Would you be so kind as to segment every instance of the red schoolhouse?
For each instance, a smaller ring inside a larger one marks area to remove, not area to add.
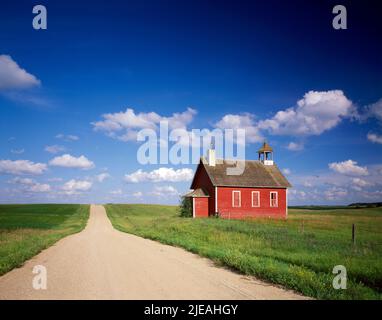
[[[233,219],[254,218],[258,217],[271,218],[287,218],[287,190],[291,185],[278,168],[273,161],[273,149],[265,142],[258,152],[259,156],[258,160],[227,160],[215,158],[215,150],[212,149],[208,150],[208,158],[202,157],[195,173],[191,186],[192,191],[184,196],[192,199],[193,217],[205,217],[217,215],[223,218]],[[239,165],[244,167],[242,173],[238,175],[230,174],[228,168],[232,168]]]

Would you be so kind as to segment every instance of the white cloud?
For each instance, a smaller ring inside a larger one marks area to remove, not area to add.
[[[130,174],[126,174],[124,180],[129,183],[133,183],[146,182],[148,181],[153,182],[162,182],[166,181],[173,182],[187,181],[192,179],[193,175],[193,170],[186,168],[176,170],[172,168],[161,167],[161,168],[148,172],[143,171],[140,169],[135,172]]]
[[[339,174],[350,175],[359,176],[368,175],[368,172],[367,167],[364,167],[358,166],[356,161],[350,160],[346,160],[348,161],[338,162],[334,162],[329,164],[329,168],[336,172],[341,173]]]
[[[370,117],[374,117],[378,119],[380,121],[382,121],[382,99],[381,99],[376,102],[372,104],[365,107],[366,111],[366,118]]]
[[[286,148],[291,151],[299,151],[304,149],[304,144],[302,143],[290,142],[287,146]]]
[[[40,81],[36,77],[20,67],[9,55],[0,55],[0,91],[4,90],[21,89],[27,88],[40,85]]]
[[[47,165],[42,163],[35,163],[31,161],[27,160],[14,160],[16,161],[8,160],[0,160],[0,173],[13,174],[17,175],[24,174],[41,174],[47,169]]]
[[[306,198],[307,194],[306,192],[301,190],[291,189],[292,190],[288,190],[288,197],[290,197],[290,199],[299,200],[304,200]],[[310,195],[311,197],[311,194]]]
[[[94,163],[86,158],[86,157],[82,155],[79,157],[74,157],[69,154],[64,154],[64,155],[53,158],[49,163],[49,165],[69,168],[90,169],[95,167]]]
[[[254,115],[247,113],[241,115],[233,114],[228,114],[222,117],[222,119],[217,122],[214,126],[220,129],[244,129],[246,135],[245,137],[247,142],[252,143],[260,142],[264,139],[260,133],[259,129],[255,123],[255,119]]]
[[[23,149],[11,149],[11,153],[14,154],[22,154],[26,151]]]
[[[115,189],[117,190],[113,190],[109,192],[110,194],[115,195],[122,195],[123,193],[124,192],[120,189]]]
[[[95,177],[98,182],[102,182],[107,179],[110,178],[110,174],[108,173],[102,173],[98,175],[95,176],[97,177]]]
[[[176,189],[172,186],[155,186],[154,188],[150,194],[158,197],[177,196],[179,195],[179,193],[177,189]]]
[[[153,112],[145,113],[141,112],[136,114],[133,108],[127,108],[125,112],[110,113],[102,115],[103,120],[92,123],[94,130],[106,132],[108,136],[124,141],[135,141],[137,133],[140,129],[150,128],[151,129],[157,130],[158,126],[161,121],[168,121],[169,129],[185,129],[187,126],[193,119],[196,113],[196,110],[189,108],[185,111],[181,113],[175,113],[169,117],[165,117]]]
[[[62,186],[62,190],[68,195],[77,194],[80,192],[82,192],[90,190],[92,186],[92,184],[90,181],[84,180],[77,180],[73,179],[67,182]]]
[[[143,196],[143,193],[139,191],[136,191],[138,192],[134,192],[133,195],[132,193],[133,197],[140,198]]]
[[[367,138],[370,141],[374,143],[382,144],[382,136],[380,135],[379,135],[372,133],[368,133]]]
[[[68,135],[62,134],[58,134],[57,133],[56,138],[59,139],[70,142],[71,141],[78,141],[79,139],[79,137],[75,135]]]
[[[312,183],[308,181],[304,181],[303,184],[304,187],[309,187],[307,188],[313,187],[313,184]]]
[[[353,178],[352,180],[352,184],[353,184],[352,188],[358,191],[361,191],[363,188],[374,185],[372,183],[360,178]]]
[[[258,121],[255,121],[255,115],[247,113],[241,115],[235,114],[227,114],[214,125],[221,129],[237,129],[241,128],[246,130],[246,141],[250,143],[262,142],[264,132],[274,135],[286,135],[299,136],[318,135],[337,126],[343,118],[355,117],[356,113],[356,108],[341,90],[332,90],[328,91],[309,91],[297,102],[296,106],[283,110],[277,112],[272,118]],[[294,151],[302,150],[304,147],[303,143],[291,142],[287,145],[287,149]]]
[[[357,178],[353,178],[352,180],[353,184],[357,185],[358,186],[363,187],[371,184],[369,183],[363,179]]]
[[[28,191],[32,192],[41,193],[48,192],[52,189],[51,188],[49,184],[45,184],[35,183],[28,189]]]
[[[23,190],[27,192],[32,192],[37,193],[44,192],[48,192],[52,189],[51,188],[49,184],[43,184],[36,182],[32,179],[28,178],[22,178],[16,177],[8,182],[12,183],[17,184],[24,186]]]
[[[344,117],[350,117],[354,115],[355,109],[352,103],[344,94],[342,90],[331,90],[329,91],[310,91],[305,94],[303,98],[297,102],[297,106],[286,109],[282,111],[278,111],[274,117],[270,119],[260,121],[258,125],[260,129],[266,130],[275,135],[294,135],[298,136],[319,135],[325,131],[333,128],[339,124]]]
[[[287,168],[283,169],[282,172],[286,175],[290,175],[291,174],[291,170]]]
[[[348,195],[348,191],[345,189],[336,187],[332,187],[330,188],[324,192],[324,195],[326,199],[331,201],[336,200],[338,200]]]
[[[34,184],[34,180],[29,178],[24,178],[16,177],[9,181],[9,182],[17,184],[27,185],[31,185]]]
[[[363,197],[369,200],[378,201],[380,201],[382,196],[382,190],[376,190],[374,191],[364,191],[361,193]]]
[[[61,152],[66,151],[66,148],[64,146],[56,145],[49,145],[51,146],[46,146],[44,150],[50,153],[55,154]]]
[[[51,178],[47,179],[47,181],[52,182],[59,182],[63,181],[63,179],[58,177],[53,177],[55,178]]]

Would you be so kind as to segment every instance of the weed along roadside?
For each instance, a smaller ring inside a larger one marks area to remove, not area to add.
[[[85,226],[89,216],[89,205],[53,204],[35,204],[31,205],[0,205],[0,276],[14,268],[22,265],[22,263],[52,245],[59,240],[71,234],[80,232]]]
[[[341,208],[329,208],[313,210],[301,208],[297,209],[289,208],[288,220],[277,220],[261,219],[240,221],[214,218],[196,219],[179,217],[178,206],[146,205],[109,205],[105,206],[108,215],[114,227],[118,230],[159,241],[166,244],[177,246],[211,259],[217,263],[231,268],[245,274],[254,276],[299,292],[307,296],[320,299],[381,299],[382,271],[382,263],[380,258],[382,254],[382,208],[347,209]],[[346,266],[347,273],[347,290],[334,289],[333,284],[333,268],[338,265]],[[352,223],[357,226],[357,245],[352,244]]]

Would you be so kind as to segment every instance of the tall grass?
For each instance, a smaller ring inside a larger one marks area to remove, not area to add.
[[[73,205],[40,204],[36,205],[0,205],[0,275],[5,273],[16,267],[21,266],[23,262],[32,257],[44,249],[50,246],[60,239],[70,234],[81,231],[85,226],[88,219],[89,209],[89,205]]]
[[[290,209],[288,220],[252,220],[244,221],[216,219],[217,218],[202,219],[178,218],[177,207],[141,205],[107,205],[106,209],[113,224],[119,230],[160,241],[167,244],[179,246],[246,274],[255,276],[297,291],[309,296],[321,299],[382,299],[382,208],[359,209],[328,208],[324,210]],[[335,265],[343,265],[347,268],[348,280],[346,290],[335,290],[332,285],[334,275],[332,271]],[[351,243],[351,227],[354,222],[357,227],[356,246]]]

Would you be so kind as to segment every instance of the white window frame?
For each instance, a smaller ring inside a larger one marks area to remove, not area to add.
[[[278,207],[278,192],[274,191],[270,192],[270,207]],[[272,203],[272,194],[276,194],[276,198],[275,199],[276,205],[273,206]]]
[[[239,190],[233,190],[232,193],[232,207],[241,207],[241,191]],[[239,194],[239,205],[237,206],[233,205],[235,204],[235,198],[234,194],[237,193]]]
[[[251,203],[252,207],[260,207],[260,191],[252,191],[251,194]],[[254,203],[254,194],[258,195],[257,196],[257,198],[258,202],[257,200],[258,205],[255,206]]]

